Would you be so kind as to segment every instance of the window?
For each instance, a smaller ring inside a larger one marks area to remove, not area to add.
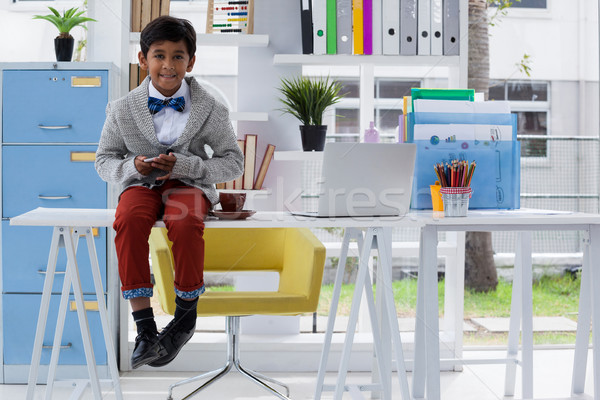
[[[511,8],[529,8],[546,9],[547,7],[547,0],[512,0]],[[489,5],[493,7],[497,6],[497,2],[493,2]]]
[[[403,115],[403,96],[410,96],[410,88],[422,86],[419,81],[404,81],[387,78],[376,78],[374,90],[375,96],[375,107],[373,119],[378,130],[382,142],[391,142],[395,140],[400,115]],[[358,141],[360,136],[359,121],[359,84],[358,79],[341,78],[337,79],[343,86],[342,93],[346,93],[345,97],[336,105],[330,116],[329,125],[336,127],[328,132],[328,136],[335,141]]]
[[[523,81],[490,81],[489,100],[507,100],[511,102],[511,111],[517,115],[517,132],[518,136],[527,136],[534,135],[545,136],[548,134],[549,106],[549,86],[547,82]],[[521,157],[547,157],[547,141],[543,139],[521,138]]]

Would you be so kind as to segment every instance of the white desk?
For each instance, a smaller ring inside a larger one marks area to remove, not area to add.
[[[590,320],[593,324],[594,399],[600,399],[600,312],[600,307],[591,307],[600,304],[600,272],[598,265],[600,258],[600,215],[594,214],[541,212],[536,210],[492,211],[470,210],[466,218],[433,218],[431,213],[415,213],[415,218],[422,222],[417,303],[417,313],[415,333],[415,361],[413,373],[413,399],[440,400],[440,368],[437,279],[436,268],[438,231],[519,231],[516,246],[515,273],[512,297],[507,359],[487,361],[506,363],[505,396],[513,396],[518,353],[519,329],[521,325],[522,337],[521,365],[522,369],[523,398],[533,399],[533,358],[531,232],[543,230],[580,230],[586,232],[576,344],[571,395],[576,396],[582,394],[584,389]],[[470,360],[455,360],[468,364]]]
[[[416,227],[421,226],[415,219],[406,217],[372,218],[353,218],[335,219],[296,217],[283,212],[260,212],[246,220],[223,221],[209,218],[205,222],[205,228],[259,228],[286,227],[309,228],[340,227],[345,229],[345,233],[341,258],[344,266],[350,239],[357,239],[362,248],[352,309],[336,386],[332,388],[322,385],[336,312],[330,315],[319,373],[316,399],[324,389],[335,389],[335,399],[340,399],[344,391],[349,389],[345,382],[362,291],[366,290],[373,331],[376,339],[381,334],[391,339],[395,351],[398,377],[404,398],[409,396],[401,344],[393,297],[391,282],[391,228],[395,226]],[[48,376],[46,398],[51,397],[69,291],[72,284],[78,310],[78,316],[83,339],[91,388],[96,399],[102,399],[83,301],[77,266],[76,251],[79,235],[85,235],[87,241],[105,341],[108,352],[108,360],[112,381],[118,399],[122,398],[115,355],[109,328],[105,304],[101,301],[103,292],[93,239],[91,232],[91,227],[112,227],[115,210],[89,209],[60,209],[38,208],[10,220],[11,225],[36,226],[53,226],[54,230],[38,322],[28,383],[27,399],[32,399],[35,389],[54,273],[56,264],[56,255],[61,247],[65,247],[68,260]],[[370,385],[360,385],[363,390],[382,390],[386,399],[391,398],[390,379],[392,350],[387,342],[374,339],[379,371],[390,371],[381,375],[381,382]],[[379,314],[375,310],[375,304],[368,272],[368,256],[373,248],[379,251],[384,281],[390,283],[382,285],[378,298]],[[334,291],[339,296],[344,268],[339,268]],[[384,332],[380,332],[377,314],[382,318]],[[155,226],[165,226],[160,222]]]

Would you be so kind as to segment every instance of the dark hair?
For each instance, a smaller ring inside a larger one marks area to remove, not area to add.
[[[155,42],[166,40],[176,42],[183,40],[185,41],[190,58],[194,57],[196,49],[196,32],[189,20],[177,18],[170,16],[160,16],[149,23],[141,32],[140,44],[142,53],[146,58],[150,46]]]

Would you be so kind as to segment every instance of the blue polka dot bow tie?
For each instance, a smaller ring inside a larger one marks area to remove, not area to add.
[[[151,114],[156,114],[165,107],[171,107],[177,111],[182,112],[185,108],[185,100],[183,96],[180,97],[163,99],[164,100],[153,97],[148,97],[148,104],[149,110]]]

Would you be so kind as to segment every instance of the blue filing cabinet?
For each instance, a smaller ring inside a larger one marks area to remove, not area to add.
[[[1,243],[0,286],[2,294],[0,301],[0,383],[25,383],[27,380],[52,232],[51,228],[10,226],[10,218],[38,207],[54,207],[107,208],[107,186],[98,176],[94,168],[95,153],[105,118],[105,107],[112,95],[111,80],[114,75],[114,67],[107,63],[0,63],[0,86],[2,147],[1,152]],[[75,304],[73,300],[68,308],[59,361],[58,376],[74,378],[87,376],[86,363]],[[96,360],[101,375],[108,376],[106,354],[86,245],[83,241],[78,250],[78,262]],[[58,272],[55,279],[44,345],[52,345],[63,276]],[[107,287],[107,229],[94,229],[95,242],[105,291]],[[67,257],[62,250],[57,261],[57,271],[64,271]],[[51,350],[45,347],[42,354],[42,364],[48,364]],[[44,380],[45,368],[41,368],[40,380]],[[109,307],[109,319],[115,321],[115,315],[111,316]]]

